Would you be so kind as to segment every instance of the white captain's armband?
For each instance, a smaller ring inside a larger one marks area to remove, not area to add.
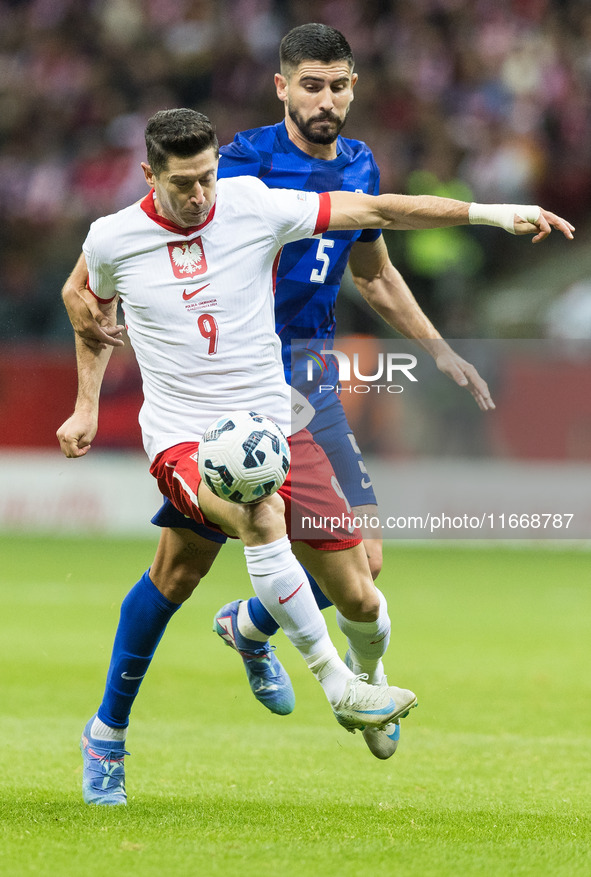
[[[541,207],[534,205],[496,204],[480,204],[473,202],[469,208],[469,223],[476,225],[487,225],[501,227],[511,234],[515,234],[514,221],[515,214],[525,221],[536,224],[541,214]]]

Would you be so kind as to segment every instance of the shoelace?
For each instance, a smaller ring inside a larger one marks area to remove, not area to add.
[[[238,650],[241,656],[246,660],[261,660],[270,656],[270,654],[276,650],[276,646],[266,643],[264,646],[258,649],[250,650]]]
[[[130,756],[129,752],[125,750],[119,750],[109,749],[103,755],[94,747],[89,744],[88,749],[90,749],[93,757],[93,761],[98,762],[103,766],[106,762],[109,769],[113,762],[122,762],[124,756]]]
[[[385,688],[383,685],[375,686],[368,686],[372,690],[367,692],[364,696],[365,704],[370,708],[384,706],[384,700]],[[358,675],[351,681],[349,691],[344,706],[350,706],[354,704],[357,699],[357,687],[360,682],[367,682],[368,678],[368,674],[364,673]],[[392,700],[388,692],[388,700]]]

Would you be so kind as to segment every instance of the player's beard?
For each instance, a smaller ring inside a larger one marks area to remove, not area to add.
[[[335,115],[329,112],[309,119],[305,122],[298,112],[288,102],[288,114],[297,127],[304,138],[312,143],[326,145],[333,143],[336,139],[344,126],[346,121],[346,116],[341,119]],[[333,123],[329,128],[323,130],[313,124],[320,121],[328,121]]]

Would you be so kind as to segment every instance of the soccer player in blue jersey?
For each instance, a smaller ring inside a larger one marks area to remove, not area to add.
[[[283,364],[287,378],[295,388],[305,393],[316,412],[308,427],[328,455],[347,500],[359,518],[374,516],[377,498],[337,393],[307,393],[307,385],[292,368],[292,340],[308,339],[314,350],[322,352],[334,346],[336,298],[348,263],[355,282],[367,301],[394,327],[415,338],[442,344],[440,337],[418,308],[410,308],[411,325],[399,326],[397,307],[413,299],[390,259],[380,230],[326,233],[318,240],[303,240],[284,247],[278,264],[275,303],[276,329],[282,341]],[[278,97],[285,105],[285,119],[278,124],[239,133],[231,144],[221,149],[219,177],[253,174],[270,186],[320,192],[339,190],[378,194],[380,174],[373,155],[365,143],[341,137],[357,81],[351,49],[343,34],[323,24],[307,24],[291,30],[280,43],[281,72],[274,77]],[[376,588],[375,594],[323,593],[311,582],[321,609],[329,604],[327,597],[336,604],[338,624],[349,640],[348,660],[357,672],[368,672],[370,679],[379,682],[385,678],[381,658],[390,633],[385,598]],[[278,627],[255,596],[246,603],[236,601],[223,607],[217,615],[216,627],[222,638],[239,650],[250,667],[248,654],[262,636],[274,634]],[[493,407],[486,385],[471,367],[447,350],[446,366],[454,365],[452,375],[471,389],[484,409]],[[385,732],[367,731],[364,736],[373,754],[388,758],[396,749],[400,728],[394,725]],[[365,544],[373,577],[377,577],[382,565],[381,531],[365,531]],[[335,386],[339,383],[333,356],[321,384]],[[264,700],[272,711],[275,703],[285,703],[279,693]],[[368,608],[376,593],[379,603],[377,618]],[[285,677],[279,672],[270,683],[281,688]],[[255,696],[260,689],[260,682],[252,678]]]
[[[345,122],[357,78],[349,45],[339,31],[316,23],[292,30],[281,43],[281,73],[276,75],[277,94],[285,105],[285,120],[277,125],[243,132],[221,151],[219,176],[258,175],[268,186],[312,191],[349,190],[377,194],[380,174],[369,149],[362,143],[342,138],[339,133]],[[459,384],[467,387],[483,410],[494,407],[486,386],[474,368],[455,354],[428,321],[390,260],[380,231],[336,232],[284,247],[278,266],[276,290],[276,326],[283,343],[284,364],[288,378],[298,379],[291,375],[291,341],[305,338],[330,349],[335,331],[334,308],[339,287],[347,262],[362,296],[388,323],[409,338],[414,338],[434,356],[439,367]],[[254,695],[273,712],[287,715],[294,707],[292,683],[267,642],[278,626],[256,598],[230,603],[217,612],[214,629],[241,654]],[[224,537],[186,519],[167,500],[152,521],[162,527],[160,541],[151,571],[152,579],[167,583],[163,595],[175,605],[186,600],[209,569]],[[368,582],[356,590],[315,591],[321,607],[336,604],[338,621],[349,642],[348,661],[355,673],[367,672],[370,682],[385,682],[382,660],[391,632],[385,597]],[[309,398],[316,411],[309,427],[317,440],[327,451],[349,502],[359,514],[376,505],[375,497],[337,395]],[[112,325],[102,329],[84,312],[89,299],[79,292],[85,278],[85,266],[80,263],[64,289],[64,299],[76,331],[91,344],[117,344],[122,327]],[[381,731],[366,730],[363,737],[374,755],[385,759],[394,753],[398,742],[398,724]],[[368,534],[365,543],[374,579],[381,567],[381,543],[376,534]],[[128,704],[129,711],[140,682],[130,688]],[[103,317],[89,304],[92,315]]]

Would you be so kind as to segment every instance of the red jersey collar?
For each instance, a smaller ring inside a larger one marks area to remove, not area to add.
[[[141,209],[145,212],[148,217],[162,227],[169,231],[186,236],[188,236],[202,229],[211,222],[215,213],[216,203],[215,201],[205,221],[199,225],[190,227],[181,227],[156,212],[154,204],[154,189],[152,189],[140,203]]]

